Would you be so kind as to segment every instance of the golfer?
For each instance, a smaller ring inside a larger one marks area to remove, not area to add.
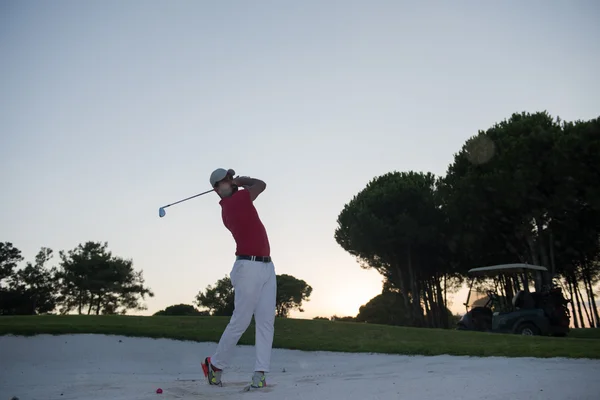
[[[219,203],[222,209],[222,219],[225,226],[231,233],[236,243],[236,259],[229,275],[234,289],[234,311],[229,323],[221,337],[215,353],[210,357],[206,358],[202,367],[209,384],[222,386],[221,377],[223,369],[227,368],[239,339],[248,327],[254,314],[256,329],[256,359],[250,388],[262,388],[266,386],[265,372],[269,372],[276,310],[276,276],[273,263],[270,256],[270,246],[267,233],[252,202],[266,189],[266,183],[260,180],[246,177],[233,178],[234,171],[219,168],[212,172],[209,181],[221,199]]]

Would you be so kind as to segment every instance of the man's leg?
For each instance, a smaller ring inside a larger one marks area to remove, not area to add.
[[[277,289],[276,276],[273,263],[268,263],[263,266],[262,273],[265,280],[254,312],[254,316],[256,325],[256,356],[255,371],[269,372],[274,331],[274,324],[276,309],[276,293]]]
[[[259,271],[256,270],[253,265],[248,265],[246,261],[237,261],[232,271],[231,278],[234,289],[235,300],[234,301],[234,311],[230,321],[221,337],[215,353],[211,358],[212,365],[222,370],[227,367],[237,343],[250,324],[254,310],[259,299],[262,282]]]

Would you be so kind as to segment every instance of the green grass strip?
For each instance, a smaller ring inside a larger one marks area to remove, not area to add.
[[[600,359],[600,329],[585,329],[573,330],[567,338],[535,337],[436,329],[425,329],[347,322],[277,318],[275,326],[274,347],[310,351],[362,352],[412,355],[445,355],[525,357],[559,357]],[[123,316],[89,316],[70,315],[66,316],[0,316],[0,335],[75,334],[102,334],[198,341],[217,342],[229,321],[229,317]],[[254,324],[252,323],[238,344],[254,345]]]

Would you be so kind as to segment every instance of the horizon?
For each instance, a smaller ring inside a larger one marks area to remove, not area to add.
[[[501,4],[429,5],[394,2],[277,4],[273,2],[237,5],[189,3],[102,4],[66,2],[25,4],[7,1],[0,5],[0,55],[4,66],[0,81],[0,155],[4,188],[0,216],[0,240],[11,242],[29,262],[43,246],[56,252],[50,265],[58,264],[58,252],[88,241],[107,242],[112,254],[132,260],[156,296],[145,301],[149,310],[135,314],[148,315],[174,304],[192,304],[197,293],[231,272],[236,245],[221,220],[217,194],[212,193],[169,208],[164,218],[159,218],[157,208],[209,189],[209,174],[216,168],[233,168],[237,173],[265,180],[268,189],[254,202],[268,233],[277,274],[289,274],[306,281],[314,290],[302,313],[292,310],[290,318],[356,316],[359,307],[381,292],[382,278],[375,270],[365,270],[333,240],[337,217],[345,204],[373,178],[392,171],[430,172],[441,177],[467,139],[516,113],[544,111],[568,121],[598,117],[600,84],[596,71],[600,70],[600,4],[588,0],[548,7],[546,3],[506,1]],[[452,298],[451,311],[463,310],[464,288]]]

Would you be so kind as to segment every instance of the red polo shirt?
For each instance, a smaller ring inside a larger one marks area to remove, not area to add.
[[[219,203],[222,208],[222,219],[225,226],[232,234],[237,246],[235,255],[264,256],[270,256],[270,246],[266,230],[260,219],[252,201],[249,191],[244,189],[240,189],[230,197],[221,199]]]

